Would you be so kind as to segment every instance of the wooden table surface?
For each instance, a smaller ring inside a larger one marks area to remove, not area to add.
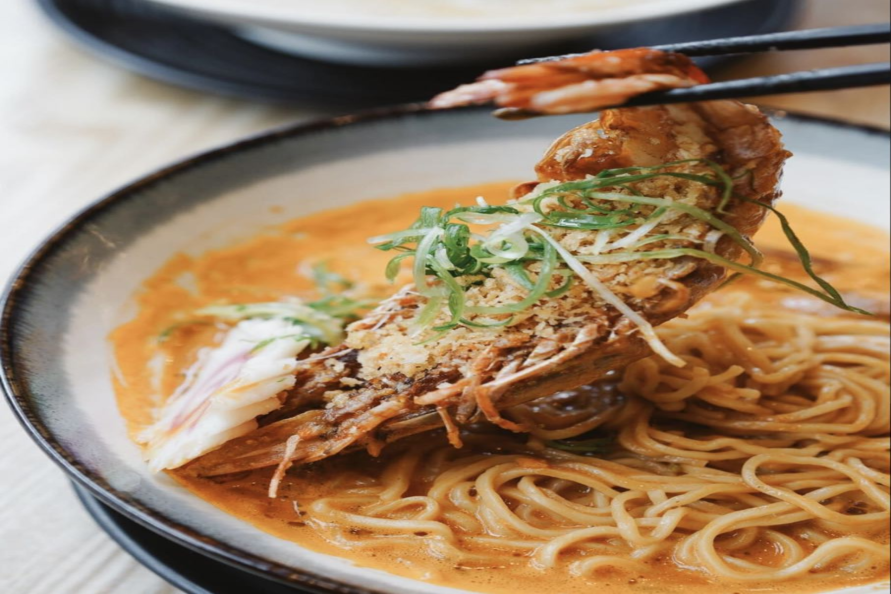
[[[0,281],[6,278],[40,238],[95,198],[145,172],[183,156],[281,123],[333,114],[275,107],[199,94],[150,81],[95,59],[70,45],[26,0],[5,0],[0,3],[0,159],[0,220],[5,224],[0,239]],[[4,406],[0,407],[0,593],[20,594],[167,593],[176,591],[120,550],[85,514],[63,476],[28,439]],[[889,88],[871,89],[764,99],[763,104],[885,127],[889,127]],[[733,77],[859,62],[888,61],[888,46],[765,56],[737,64],[722,76]],[[809,0],[800,27],[891,21],[887,0]]]

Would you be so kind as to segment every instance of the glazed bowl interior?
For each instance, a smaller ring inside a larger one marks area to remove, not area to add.
[[[465,186],[484,182],[528,179],[535,163],[552,140],[589,117],[546,118],[519,123],[505,123],[490,117],[486,109],[439,112],[408,110],[283,130],[215,151],[151,175],[96,204],[47,241],[30,260],[11,287],[4,308],[2,343],[4,386],[13,405],[36,440],[75,479],[123,513],[181,543],[243,568],[326,592],[378,592],[439,594],[454,591],[354,566],[346,560],[318,554],[266,534],[222,512],[185,491],[168,478],[148,473],[136,446],[129,439],[115,403],[112,385],[113,363],[107,338],[111,330],[134,314],[133,296],[143,281],[176,253],[196,254],[254,236],[285,220],[356,202],[441,187]],[[881,133],[789,117],[778,122],[796,156],[787,173],[787,199],[830,213],[889,226],[888,136]]]

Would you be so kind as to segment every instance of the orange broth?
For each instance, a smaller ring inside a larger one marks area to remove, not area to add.
[[[194,362],[196,349],[212,342],[216,330],[200,325],[184,325],[163,342],[158,337],[188,320],[188,312],[212,303],[272,302],[285,296],[316,297],[313,283],[298,270],[323,261],[343,276],[367,285],[371,294],[386,296],[395,290],[383,277],[384,265],[393,255],[370,248],[366,238],[409,227],[422,206],[452,207],[457,203],[468,204],[475,196],[485,196],[497,204],[514,183],[495,183],[467,188],[442,189],[381,200],[372,200],[290,221],[248,241],[196,257],[177,255],[145,282],[135,299],[139,308],[135,318],[113,331],[111,339],[120,372],[115,381],[120,409],[133,436],[152,422],[153,409],[182,382],[183,371]],[[662,592],[714,593],[716,585],[705,576],[681,570],[668,558],[650,576],[629,582],[626,575],[596,580],[538,571],[530,566],[527,559],[506,555],[498,567],[483,571],[458,568],[426,556],[420,547],[393,547],[384,541],[372,550],[352,551],[330,543],[296,515],[291,493],[305,501],[332,493],[338,476],[360,463],[365,471],[382,463],[363,454],[328,461],[289,474],[288,489],[276,500],[266,496],[271,470],[255,471],[223,481],[193,478],[171,473],[187,490],[268,533],[316,551],[347,558],[359,565],[451,587],[496,594],[560,594],[568,592],[599,591],[614,594]],[[784,204],[784,210],[816,257],[827,256],[843,266],[827,275],[845,290],[886,295],[888,282],[888,235],[882,230]],[[810,584],[746,585],[719,584],[720,592],[814,592],[859,585],[867,580],[840,576],[836,580]],[[758,237],[759,246],[768,250],[787,245],[778,224],[772,219]],[[757,281],[744,281],[751,292],[770,298],[772,289]],[[163,363],[160,380],[152,369]],[[770,551],[755,551],[756,556],[768,558]]]

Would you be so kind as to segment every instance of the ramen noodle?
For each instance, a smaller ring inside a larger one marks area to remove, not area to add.
[[[785,208],[813,251],[819,272],[855,302],[878,315],[866,317],[838,311],[817,300],[749,278],[708,297],[687,316],[659,327],[660,339],[688,364],[680,369],[655,356],[637,361],[593,386],[560,393],[504,412],[507,419],[532,425],[532,433],[521,436],[486,425],[463,431],[464,449],[454,449],[443,432],[400,441],[376,458],[362,451],[293,469],[284,477],[276,499],[266,497],[273,468],[208,479],[173,470],[172,475],[196,495],[278,537],[370,567],[447,586],[494,593],[554,593],[605,589],[610,592],[818,592],[888,579],[889,415],[888,237],[883,231],[792,207]],[[275,301],[287,296],[318,297],[309,279],[281,273],[322,263],[357,283],[356,291],[383,298],[390,289],[379,276],[388,256],[367,249],[366,238],[408,224],[420,205],[448,207],[469,195],[498,196],[507,183],[367,202],[293,221],[274,233],[198,257],[177,256],[148,281],[138,297],[139,314],[114,333],[119,404],[134,436],[150,424],[160,394],[172,394],[203,348],[216,343],[217,327],[196,324],[169,331],[185,315],[209,303]],[[768,252],[767,269],[792,275],[789,254],[779,249],[781,232],[772,220],[758,238]]]

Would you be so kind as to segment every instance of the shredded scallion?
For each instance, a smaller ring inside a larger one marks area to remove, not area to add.
[[[858,313],[868,313],[848,305],[841,294],[814,271],[810,255],[786,219],[774,207],[734,193],[734,181],[719,164],[706,160],[687,160],[655,166],[607,170],[585,180],[542,184],[526,197],[508,206],[492,206],[479,199],[478,205],[450,210],[426,207],[410,229],[370,239],[380,250],[401,252],[392,259],[385,273],[394,282],[405,259],[413,259],[412,274],[418,291],[426,300],[415,319],[416,335],[432,329],[439,333],[461,326],[473,328],[496,328],[512,324],[516,316],[546,299],[556,299],[568,292],[578,278],[599,297],[635,324],[654,350],[675,366],[685,364],[660,342],[651,324],[600,280],[595,272],[596,266],[645,260],[668,260],[684,257],[703,259],[738,273],[751,274],[801,290],[841,308]],[[803,268],[819,289],[760,269],[763,257],[751,240],[722,218],[733,199],[760,205],[777,215],[790,244],[800,258]],[[644,196],[633,184],[659,178],[680,179],[716,188],[720,193],[714,212],[669,197]],[[477,277],[490,278],[499,268],[528,293],[515,303],[496,306],[469,304],[466,293]],[[688,236],[680,232],[667,233],[660,230],[682,215],[709,225],[708,237]],[[593,236],[586,253],[573,253],[554,236],[555,231],[590,231]],[[749,257],[746,263],[732,261],[714,252],[719,239],[735,242]],[[675,170],[685,164],[701,164],[711,173],[701,174]],[[445,307],[449,312],[448,322],[436,325]],[[487,233],[477,233],[469,225],[490,227]],[[643,249],[658,243],[657,249]]]

